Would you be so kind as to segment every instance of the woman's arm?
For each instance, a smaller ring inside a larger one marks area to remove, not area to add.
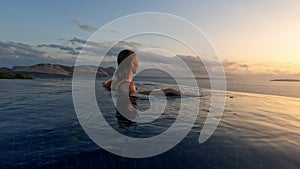
[[[168,89],[164,89],[162,90],[166,96],[181,96],[182,94],[180,90],[176,90],[171,88],[166,88]],[[157,90],[152,90],[154,91],[143,91],[139,92],[139,94],[148,95],[150,95],[150,93],[153,94],[158,94],[162,93]]]
[[[111,90],[111,86],[112,80],[110,79],[108,80],[107,80],[103,82],[102,81],[102,86],[108,90],[110,91]]]
[[[135,96],[137,92],[136,85],[132,82],[130,82],[129,87],[129,91],[128,88],[128,84],[126,85],[122,84],[121,86],[121,90],[129,93],[129,96]],[[166,96],[180,96],[182,95],[181,91],[170,88],[169,88],[161,90],[165,93]],[[111,80],[107,80],[102,83],[102,84],[106,89],[111,90]],[[146,95],[150,95],[150,93],[155,94],[160,94],[160,92],[153,90],[155,91],[144,91],[138,92],[139,94]]]

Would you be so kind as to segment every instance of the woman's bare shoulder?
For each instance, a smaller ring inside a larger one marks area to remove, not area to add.
[[[130,91],[135,92],[137,91],[136,85],[132,82],[130,82],[129,89]]]

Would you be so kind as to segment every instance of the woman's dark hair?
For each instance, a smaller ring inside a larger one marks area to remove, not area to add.
[[[126,49],[124,50],[122,50],[118,55],[117,59],[118,67],[116,71],[116,76],[117,80],[123,80],[127,78],[129,74],[130,70],[130,68],[131,58],[128,57],[132,57],[136,55],[135,54],[133,51]]]
[[[124,50],[123,50],[118,54],[117,61],[117,62],[119,66],[121,62],[129,56],[133,54],[134,54],[134,52],[130,50],[126,49]]]

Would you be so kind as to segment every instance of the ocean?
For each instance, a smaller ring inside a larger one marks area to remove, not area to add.
[[[192,97],[201,101],[196,122],[190,132],[180,143],[170,150],[162,154],[153,157],[137,159],[118,156],[110,153],[100,147],[92,141],[82,128],[77,118],[72,101],[72,81],[68,79],[36,79],[34,80],[0,80],[0,168],[101,168],[112,169],[127,168],[131,169],[138,168],[157,168],[166,169],[170,168],[191,169],[197,168],[206,169],[233,169],[237,168],[250,169],[295,169],[300,168],[300,93],[299,82],[242,81],[237,82],[233,80],[228,81],[228,92],[226,96],[226,104],[224,113],[218,127],[212,136],[205,143],[199,144],[198,139],[206,117],[209,113],[210,92],[208,79],[197,79],[201,86],[201,96]],[[117,121],[115,109],[112,105],[110,92],[105,90],[101,85],[102,79],[97,79],[95,86],[97,102],[107,122],[117,131],[128,136],[142,138],[154,136],[166,130],[176,119],[180,99],[192,99],[187,97],[169,99],[165,114],[157,120],[151,123],[128,125]],[[147,89],[165,88],[171,85],[154,82],[150,79],[136,82],[138,90]],[[139,108],[144,109],[150,108],[146,97],[140,99]]]

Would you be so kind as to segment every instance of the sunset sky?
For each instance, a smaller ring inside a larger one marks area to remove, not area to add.
[[[72,39],[80,40],[78,39],[86,40],[99,28],[103,26],[109,22],[122,16],[139,12],[161,12],[173,14],[186,19],[193,23],[203,31],[214,45],[227,71],[235,71],[241,73],[264,74],[293,75],[298,76],[300,73],[300,0],[294,0],[287,1],[281,0],[262,0],[248,1],[244,0],[238,1],[233,0],[225,1],[181,1],[177,0],[161,1],[150,1],[144,2],[136,0],[126,1],[90,1],[82,3],[84,1],[60,1],[56,0],[48,1],[21,1],[11,0],[9,1],[2,1],[0,8],[0,17],[1,21],[0,32],[0,67],[10,67],[16,65],[28,65],[35,64],[39,62],[51,62],[48,56],[52,56],[56,63],[67,64],[72,64],[77,53],[71,48],[75,48],[72,43]],[[176,51],[180,55],[189,55],[187,53]]]

